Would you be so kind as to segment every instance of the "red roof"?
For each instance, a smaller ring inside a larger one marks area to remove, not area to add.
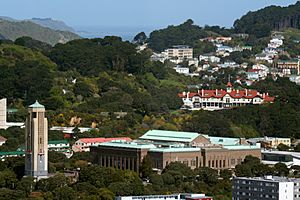
[[[84,138],[78,139],[82,142],[87,143],[97,143],[110,142],[118,140],[127,141],[127,142],[131,141],[131,138],[127,137],[118,137],[116,138]]]
[[[259,69],[249,69],[248,72],[258,72],[262,70]]]
[[[1,136],[0,137],[0,142],[5,142],[7,139],[5,137]]]
[[[256,97],[263,99],[267,102],[273,102],[275,98],[273,97],[271,97],[267,94],[261,94],[256,90],[233,90],[230,92],[228,92],[224,90],[199,90],[198,93],[181,93],[177,95],[181,98],[191,98],[195,96],[198,96],[202,98],[212,98],[210,97],[217,98],[222,98],[226,95],[228,94],[231,98],[239,99],[242,98],[252,99]]]

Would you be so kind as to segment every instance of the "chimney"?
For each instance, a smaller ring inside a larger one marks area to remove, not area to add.
[[[263,93],[262,98],[264,99],[266,95],[264,94],[266,93]]]
[[[186,97],[186,92],[185,91],[182,93],[184,97],[185,95]]]
[[[201,96],[204,96],[204,89],[202,89],[201,94]]]
[[[189,98],[189,96],[190,92],[187,92],[187,98]]]
[[[238,88],[237,90],[236,90],[238,94],[239,92]]]
[[[248,96],[248,91],[249,90],[245,89],[245,95]]]
[[[217,96],[218,93],[218,89],[215,90]]]
[[[200,90],[197,90],[197,93],[200,94]]]

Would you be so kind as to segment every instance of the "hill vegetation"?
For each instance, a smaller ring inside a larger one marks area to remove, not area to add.
[[[58,31],[43,27],[37,24],[27,21],[9,21],[1,19],[0,20],[0,35],[6,39],[13,40],[13,41],[20,37],[27,36],[31,37],[32,38],[49,44],[54,45],[58,43],[65,43],[71,40],[77,39],[81,38],[79,36],[75,34],[70,32]]]
[[[234,27],[236,32],[248,33],[249,34],[254,35],[259,38],[269,36],[271,30],[283,30],[287,28],[293,28],[300,29],[300,2],[298,2],[294,5],[291,5],[287,7],[274,6],[270,6],[254,12],[250,12],[245,15],[240,19],[234,22]]]

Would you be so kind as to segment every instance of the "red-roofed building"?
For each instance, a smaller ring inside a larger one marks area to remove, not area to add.
[[[102,143],[106,142],[121,141],[128,142],[132,141],[131,138],[127,137],[119,137],[115,138],[82,138],[76,141],[74,145],[72,146],[72,150],[75,152],[89,152],[90,150],[90,146],[96,146]]]
[[[232,84],[228,82],[226,90],[206,90],[202,89],[195,93],[185,92],[179,94],[179,96],[182,100],[184,104],[181,109],[194,110],[210,110],[210,111],[242,106],[253,104],[271,103],[274,102],[274,97],[270,97],[268,93],[260,93],[256,90],[244,89],[246,90],[236,90],[232,88]]]
[[[1,147],[4,143],[5,145],[5,142],[8,140],[2,136],[0,136],[0,145]]]

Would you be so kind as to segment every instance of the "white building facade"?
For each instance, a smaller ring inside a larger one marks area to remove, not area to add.
[[[227,90],[203,90],[205,89],[200,90],[196,93],[184,92],[179,94],[179,97],[183,100],[183,105],[181,109],[192,110],[207,110],[211,111],[218,110],[235,107],[243,106],[251,104],[273,103],[274,98],[265,93],[262,94],[255,90],[237,90],[233,89],[231,83],[227,83]]]
[[[252,177],[254,178],[238,177],[234,178],[233,181],[232,200],[272,200],[276,199],[277,200],[299,200],[300,198],[299,185],[300,187],[300,179],[291,179],[283,177],[277,177],[268,176],[264,177]]]
[[[0,129],[6,129],[6,124],[7,118],[6,120],[7,112],[7,102],[6,98],[2,99],[0,101]]]

